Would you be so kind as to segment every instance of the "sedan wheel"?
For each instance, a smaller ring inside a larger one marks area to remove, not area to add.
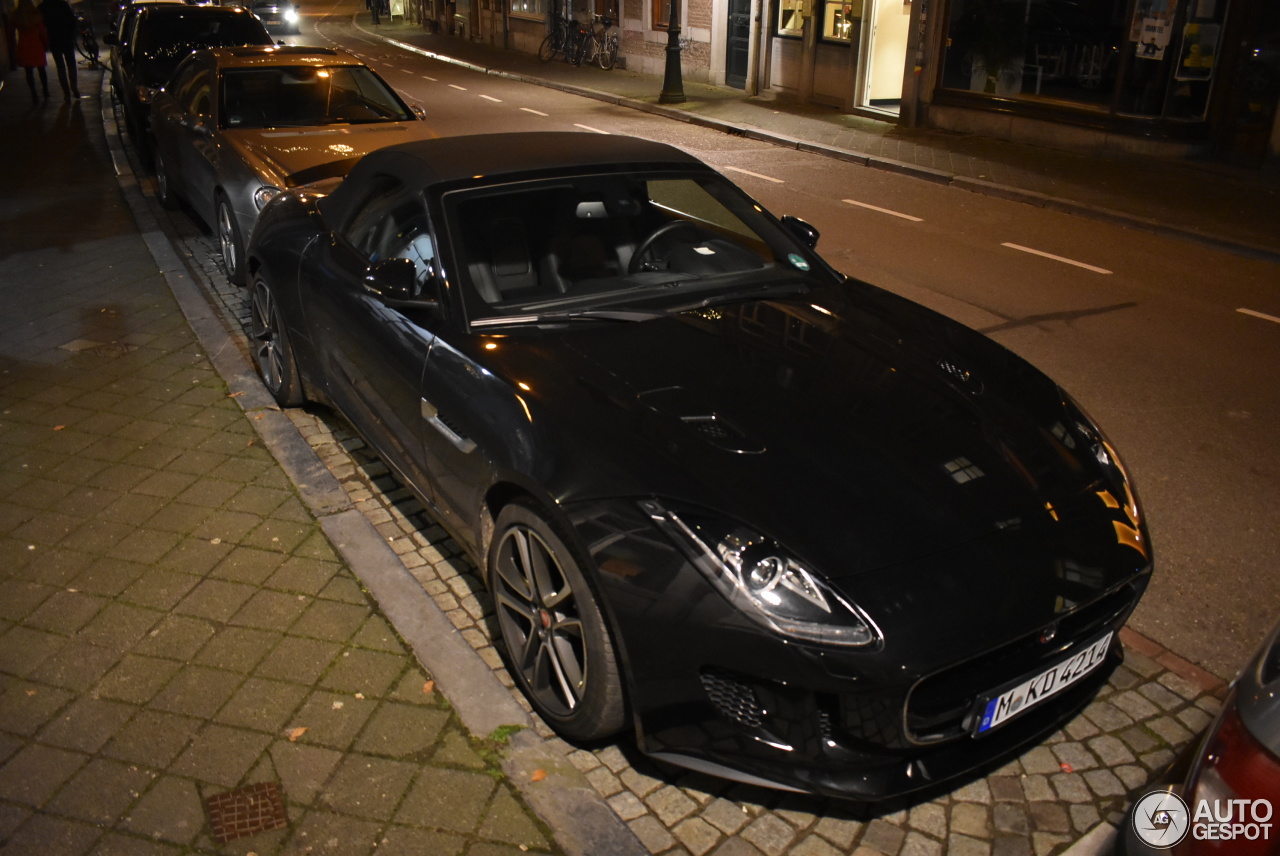
[[[252,303],[252,326],[251,333],[256,361],[266,387],[281,406],[297,406],[305,401],[299,374],[282,316],[273,291],[263,276],[259,274],[254,277]]]
[[[162,207],[168,210],[172,210],[178,208],[178,201],[174,195],[166,161],[158,150],[155,156],[155,166],[157,182],[157,197]]]
[[[497,620],[511,672],[540,715],[565,738],[585,741],[601,739],[616,733],[625,725],[625,708],[615,654],[599,606],[570,549],[543,518],[529,506],[517,503],[505,507],[499,516],[488,556],[488,567]]]
[[[224,197],[219,199],[217,207],[217,230],[221,253],[227,277],[232,284],[243,285],[245,281],[243,266],[243,246],[238,226],[228,201]]]

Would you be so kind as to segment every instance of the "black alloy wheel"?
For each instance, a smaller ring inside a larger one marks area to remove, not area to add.
[[[553,528],[532,506],[514,502],[499,513],[488,555],[488,574],[499,627],[511,672],[539,714],[561,735],[571,740],[590,741],[612,736],[625,726],[626,712],[616,658],[600,607],[571,550]]]
[[[157,147],[154,163],[156,174],[157,187],[156,196],[162,207],[168,210],[178,209],[178,201],[173,192],[171,181],[165,160]]]
[[[297,406],[305,401],[300,376],[280,311],[273,290],[260,272],[253,280],[251,334],[255,359],[266,387],[281,406]]]
[[[227,278],[234,285],[245,285],[245,276],[243,268],[244,247],[239,228],[229,202],[225,196],[219,196],[216,213],[216,226],[221,254]]]

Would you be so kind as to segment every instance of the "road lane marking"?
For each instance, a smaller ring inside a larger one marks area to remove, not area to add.
[[[611,133],[606,131],[582,124],[575,123],[574,127],[576,127],[599,134],[608,135]]]
[[[1001,246],[1053,260],[1085,269],[1101,274],[1110,275],[1112,271],[1075,260],[1016,244],[1005,242]]]
[[[497,103],[502,103],[502,99],[482,94],[478,96],[486,100]]]
[[[893,210],[850,199],[843,199],[842,202],[874,211],[914,222],[923,222],[923,218],[918,217]]]
[[[759,179],[779,184],[784,183],[784,180],[753,172],[733,166],[727,166],[725,169],[747,175]]]
[[[448,84],[450,87],[460,91],[467,91],[467,88],[454,84]]]
[[[413,70],[405,68],[400,68],[402,69],[398,69],[404,73],[409,74],[411,75],[415,73]]]
[[[549,114],[530,108],[526,107],[522,107],[520,110],[544,117],[547,117]]]
[[[1275,323],[1280,324],[1280,317],[1275,316],[1245,308],[1238,308],[1236,312],[1246,315]]]
[[[433,82],[438,82],[436,78],[426,75],[421,75],[422,79],[424,79]]]

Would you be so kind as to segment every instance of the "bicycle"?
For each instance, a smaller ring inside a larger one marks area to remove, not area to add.
[[[596,14],[593,17],[589,35],[584,46],[586,62],[596,62],[603,70],[610,70],[616,65],[619,49],[619,35],[615,29],[612,33],[609,29],[614,23],[610,18]]]
[[[87,67],[91,69],[99,67],[99,45],[89,19],[84,15],[77,15],[76,21],[78,31],[75,42],[77,51],[87,61]]]
[[[557,54],[564,53],[569,40],[569,20],[557,13],[553,13],[551,29],[540,45],[538,55],[540,61],[547,62]],[[576,25],[576,21],[572,22]]]

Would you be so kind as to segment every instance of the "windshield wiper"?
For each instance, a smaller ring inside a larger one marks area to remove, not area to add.
[[[804,294],[814,287],[806,283],[789,282],[787,283],[773,283],[749,289],[742,289],[715,294],[701,300],[670,308],[668,313],[675,314],[720,305],[758,300],[769,297],[792,296]]]
[[[532,325],[570,321],[591,321],[602,320],[624,322],[636,322],[655,319],[668,315],[668,311],[638,310],[620,310],[599,309],[595,310],[568,310],[544,313],[489,317],[470,321],[472,327],[504,326],[513,325]]]

